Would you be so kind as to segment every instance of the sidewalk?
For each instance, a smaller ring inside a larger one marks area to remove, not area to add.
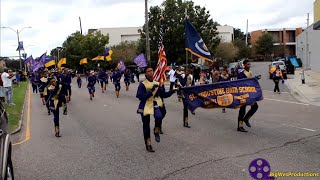
[[[291,94],[300,101],[304,102],[305,103],[317,106],[320,106],[320,72],[316,72],[311,70],[305,71],[305,84],[302,84],[301,75],[300,77],[301,68],[298,68],[295,72],[294,78],[292,79],[287,78],[287,85],[290,90]]]

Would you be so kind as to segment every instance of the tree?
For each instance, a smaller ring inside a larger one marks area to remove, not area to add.
[[[80,60],[83,58],[88,58],[88,63],[86,66],[89,68],[93,68],[97,67],[97,61],[91,61],[93,58],[104,53],[105,47],[107,43],[108,45],[109,39],[109,37],[102,34],[98,31],[99,32],[90,33],[86,35],[83,35],[78,31],[67,37],[67,38],[62,45],[62,49],[63,48],[60,52],[60,57],[65,57],[67,58],[67,62],[66,67],[71,67],[75,69],[79,69],[82,68],[79,64]],[[51,52],[51,55],[57,56],[57,51],[55,47]],[[98,61],[100,62],[102,67],[106,66],[106,62]]]
[[[113,54],[112,56],[113,60],[117,60],[123,59],[126,65],[130,64],[133,62],[133,58],[138,54],[138,42],[134,41],[124,41],[126,42],[121,42],[121,43],[110,48],[113,50]]]
[[[238,54],[239,50],[238,46],[237,48],[233,43],[227,43],[223,42],[218,45],[217,50],[216,56],[228,62],[230,62],[236,58]]]
[[[236,57],[238,59],[247,58],[249,57],[251,52],[249,47],[246,45],[245,41],[237,39],[235,39],[233,43],[238,49],[239,50]]]
[[[256,42],[256,50],[257,54],[260,54],[265,56],[270,55],[272,54],[273,46],[273,39],[271,35],[267,33],[265,33],[261,36],[260,36]]]
[[[220,41],[217,35],[216,27],[218,23],[212,20],[210,16],[209,12],[205,7],[195,6],[192,1],[182,2],[182,0],[167,0],[163,2],[162,7],[156,6],[150,7],[149,18],[150,42],[151,55],[151,59],[152,65],[156,65],[157,61],[158,44],[160,25],[161,14],[164,19],[162,24],[163,24],[164,35],[163,40],[164,45],[168,61],[168,64],[175,62],[178,64],[182,64],[185,63],[185,35],[184,31],[185,9],[187,9],[188,15],[190,20],[193,24],[203,39],[211,53],[213,53]],[[145,52],[145,45],[146,40],[145,31],[145,25],[140,32],[141,34],[141,38],[138,44],[138,50],[141,52]]]
[[[234,38],[235,40],[239,39],[237,40],[241,40],[245,41],[245,33],[240,30],[242,29],[236,28],[234,30]]]

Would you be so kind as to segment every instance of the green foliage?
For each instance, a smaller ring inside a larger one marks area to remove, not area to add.
[[[5,105],[5,108],[8,115],[9,128],[10,132],[11,132],[17,129],[19,125],[19,122],[21,118],[21,114],[23,106],[25,100],[25,96],[26,90],[28,84],[25,80],[24,82],[20,82],[20,86],[13,85],[13,103],[17,104],[15,106],[11,106]]]
[[[113,50],[113,54],[112,57],[113,61],[119,62],[118,61],[118,60],[123,59],[126,65],[130,64],[133,62],[133,58],[139,53],[138,50],[138,42],[132,41],[124,41],[126,42],[121,42],[121,43],[110,48]]]
[[[102,34],[98,31],[99,32],[90,33],[86,35],[83,35],[78,31],[67,37],[67,38],[62,45],[62,49],[63,48],[60,52],[60,57],[66,57],[67,59],[67,63],[65,67],[76,69],[80,69],[84,68],[79,63],[82,58],[88,58],[88,64],[85,65],[88,70],[88,68],[90,69],[97,68],[97,61],[92,61],[93,58],[104,53],[105,48],[109,41],[109,36],[106,36]],[[108,63],[105,61],[99,61],[101,65],[101,67],[105,67]],[[57,52],[56,48],[51,51],[51,55],[53,55],[57,56]]]
[[[234,39],[237,40],[241,40],[245,41],[245,33],[240,30],[242,29],[236,28],[234,30]]]
[[[265,55],[269,55],[272,54],[273,46],[273,39],[271,35],[267,33],[265,33],[261,36],[260,36],[256,43],[257,44],[256,46],[256,50],[257,54]]]
[[[237,59],[247,58],[250,57],[251,53],[250,48],[247,46],[246,45],[245,41],[239,39],[235,39],[233,43],[236,47],[238,47],[239,50],[237,55]]]
[[[232,43],[225,43],[223,42],[218,45],[217,50],[216,56],[222,59],[223,60],[231,62],[233,60],[237,57],[239,50],[237,46],[236,46]]]
[[[12,70],[16,70],[20,69],[20,64],[19,60],[13,60],[15,59],[7,60],[9,59],[5,60],[4,59],[7,68]],[[22,62],[23,64],[23,60],[22,58]]]
[[[182,64],[185,63],[185,33],[184,31],[185,9],[187,9],[189,19],[193,24],[203,39],[208,48],[213,54],[220,40],[217,36],[216,27],[219,24],[210,18],[209,12],[205,7],[195,6],[192,1],[183,2],[182,0],[167,0],[163,2],[162,7],[156,6],[150,7],[149,18],[150,43],[151,55],[151,60],[153,67],[157,62],[158,42],[160,26],[160,20],[162,15],[164,19],[162,23],[164,30],[164,34],[163,41],[168,61],[168,64],[175,62],[178,64]],[[140,32],[141,34],[141,38],[138,44],[138,52],[145,52],[145,44],[146,40],[145,33],[145,25]]]

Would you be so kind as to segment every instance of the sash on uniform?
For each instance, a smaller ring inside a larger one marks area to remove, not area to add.
[[[159,88],[156,88],[152,95],[149,99],[147,99],[143,112],[143,114],[144,116],[149,115],[154,115],[154,108],[158,106],[161,107],[163,106],[163,103],[160,97],[154,97],[158,89]],[[151,82],[147,80],[146,80],[141,83],[144,84],[144,85],[147,91],[151,91],[152,87],[157,84],[158,86],[159,84],[160,83],[155,81]],[[156,104],[153,103],[155,102]]]

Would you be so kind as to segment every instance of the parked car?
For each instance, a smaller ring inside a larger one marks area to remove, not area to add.
[[[11,156],[12,154],[12,146],[11,142],[10,137],[8,126],[8,120],[6,112],[1,102],[0,103],[0,116],[1,114],[0,121],[0,167],[1,169],[0,174],[1,180],[13,180],[14,178],[13,168]]]
[[[282,70],[283,78],[286,79],[287,79],[287,73],[286,66],[284,61],[278,60],[280,61],[274,61],[270,64],[268,69],[269,73],[269,79],[272,79],[272,75],[276,68],[276,66],[280,66],[278,67]]]

